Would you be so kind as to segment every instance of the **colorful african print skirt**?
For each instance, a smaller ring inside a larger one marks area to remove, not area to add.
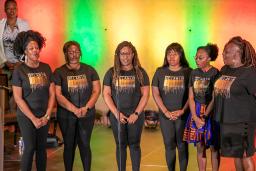
[[[211,145],[215,145],[213,144],[212,126],[212,118],[210,117],[206,117],[205,119],[204,114],[206,109],[206,105],[202,104],[198,103],[200,102],[195,102],[196,108],[196,115],[200,118],[205,120],[205,125],[202,127],[201,128],[197,128],[195,123],[193,119],[192,118],[192,114],[190,113],[188,118],[186,124],[183,137],[183,140],[189,143],[194,143],[194,145],[195,145],[200,142],[204,143],[208,148]]]

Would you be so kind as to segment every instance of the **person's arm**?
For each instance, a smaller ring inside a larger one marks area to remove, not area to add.
[[[50,84],[49,91],[49,99],[48,103],[47,110],[44,116],[42,118],[45,126],[47,124],[51,116],[53,109],[55,105],[55,85],[53,82]]]
[[[192,87],[189,87],[189,106],[193,121],[194,120],[198,129],[199,128],[200,128],[205,124],[203,120],[201,120],[198,116],[197,118],[196,111],[196,107],[194,99],[194,95]]]
[[[170,113],[164,104],[160,95],[159,88],[154,86],[152,86],[152,92],[153,98],[157,105],[164,114],[166,117],[170,119],[171,117]]]
[[[12,86],[13,92],[13,94],[15,101],[19,108],[24,114],[25,115],[30,119],[36,128],[41,128],[39,127],[43,126],[42,120],[38,118],[34,115],[30,109],[27,104],[22,97],[22,87],[14,86]]]
[[[81,117],[81,110],[74,105],[67,99],[63,96],[61,88],[61,86],[57,85],[55,87],[56,94],[56,98],[59,104],[60,105],[64,108],[73,113],[78,117]]]
[[[111,87],[109,86],[104,85],[103,88],[103,98],[110,111],[114,114],[118,121],[119,119],[119,114],[120,116],[120,122],[122,123],[126,123],[126,122],[127,116],[126,118],[124,114],[120,112],[120,114],[116,106],[115,105],[113,100],[112,97]]]
[[[94,107],[97,100],[99,96],[101,91],[101,88],[100,81],[98,80],[94,81],[92,83],[92,92],[91,96],[89,100],[85,106],[81,108],[82,112],[82,115],[85,116],[88,110]]]
[[[174,111],[173,112],[176,117],[177,118],[185,113],[186,109],[187,110],[189,106],[189,101],[188,99],[182,109]]]
[[[138,115],[142,112],[146,105],[148,101],[149,97],[149,93],[150,87],[148,86],[144,86],[140,88],[141,93],[142,95],[138,105],[135,110],[133,114],[130,115],[127,121],[129,121],[127,122],[131,124],[135,123],[138,118]]]
[[[209,116],[210,112],[213,110],[214,102],[214,91],[212,94],[212,98],[206,109],[205,113],[204,114],[205,117]]]

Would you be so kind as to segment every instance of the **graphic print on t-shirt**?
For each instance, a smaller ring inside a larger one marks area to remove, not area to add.
[[[206,92],[208,87],[210,83],[210,78],[204,77],[200,77],[196,76],[195,79],[194,83],[193,85],[195,94],[205,95],[205,91]]]
[[[229,98],[230,96],[230,88],[232,84],[236,78],[236,77],[229,76],[223,75],[215,82],[214,89],[215,96],[220,95],[220,96],[224,96],[225,98]]]
[[[166,95],[168,92],[172,92],[173,93],[178,91],[184,89],[184,76],[165,76],[163,88]]]
[[[126,92],[130,92],[134,90],[135,88],[135,76],[119,76],[119,77],[116,81],[116,82],[115,86],[118,91],[121,92],[125,91]]]
[[[38,72],[40,73],[28,73],[29,83],[30,83],[30,87],[32,90],[33,91],[40,88],[44,87],[47,83],[48,80],[47,79],[46,73],[42,72]]]
[[[84,91],[87,87],[88,86],[88,82],[85,74],[80,75],[72,76],[67,76],[68,91],[71,93],[77,92],[80,91]]]

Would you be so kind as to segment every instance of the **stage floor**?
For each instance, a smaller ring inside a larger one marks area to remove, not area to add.
[[[92,171],[113,171],[117,170],[116,162],[115,157],[115,145],[114,140],[111,129],[100,125],[96,125],[93,131],[91,143],[92,153]],[[164,146],[161,133],[160,128],[155,129],[144,129],[142,136],[142,140],[141,144],[142,150],[141,167],[141,171],[164,171],[168,170],[166,166],[165,159],[165,155]],[[9,143],[13,142],[9,134],[11,133],[6,133],[6,139],[4,170],[7,171],[19,171],[20,156],[18,155],[18,151],[17,147],[12,147],[14,146]],[[56,148],[51,148],[47,150],[48,161],[47,162],[47,171],[63,171],[64,169],[63,161],[62,157],[63,149],[63,145]],[[189,158],[188,171],[194,171],[198,170],[196,158],[196,149],[193,145],[189,145]],[[220,171],[235,171],[233,161],[234,160],[222,157],[220,167]],[[74,162],[74,171],[79,171],[83,170],[81,161],[80,161],[78,148],[77,148],[75,161]],[[207,161],[207,170],[211,170],[210,152],[208,149],[207,154],[208,163]],[[127,165],[127,171],[131,171],[131,163],[128,150]],[[178,160],[177,158],[176,170],[179,170]],[[255,164],[256,162],[256,154],[254,157]],[[58,129],[57,134],[61,137]],[[33,164],[33,170],[36,170]]]

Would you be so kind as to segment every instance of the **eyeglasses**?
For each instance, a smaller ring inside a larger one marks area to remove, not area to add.
[[[120,53],[120,56],[131,56],[133,54],[131,53]]]
[[[81,52],[79,51],[68,51],[68,54],[71,55],[80,55]]]

